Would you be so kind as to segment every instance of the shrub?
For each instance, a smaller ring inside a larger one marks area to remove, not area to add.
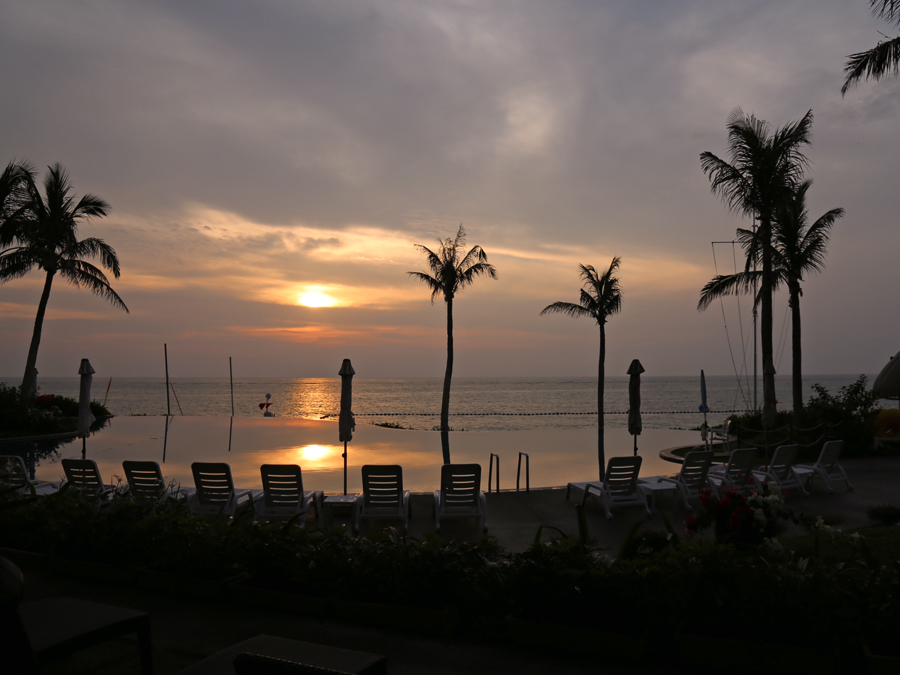
[[[22,397],[19,388],[0,383],[0,437],[11,437],[44,435],[77,431],[77,419],[79,404],[76,399],[52,394],[38,395],[33,401]],[[92,432],[104,427],[105,418],[110,416],[109,410],[98,402],[92,401],[90,405],[92,413],[97,419],[91,427]]]
[[[828,392],[826,388],[818,384],[812,385],[816,393],[809,399],[804,407],[805,420],[811,426],[824,422],[828,425],[838,425],[831,433],[845,442],[843,453],[847,456],[857,456],[868,454],[872,450],[874,435],[872,423],[877,410],[877,398],[867,386],[867,376],[861,375],[854,383],[841,387],[838,393],[833,395]]]
[[[894,504],[883,504],[869,507],[867,513],[869,521],[876,525],[889,526],[897,525],[900,521],[900,505]]]
[[[793,411],[781,410],[776,413],[775,427],[778,431],[767,436],[762,433],[761,413],[757,411],[728,417],[734,425],[742,446],[771,447],[787,443],[797,443],[808,447],[823,436],[822,424],[828,437],[844,440],[843,456],[861,456],[871,453],[874,439],[873,421],[877,410],[877,399],[867,386],[868,382],[866,375],[861,375],[853,384],[842,386],[837,394],[832,394],[823,386],[817,383],[812,386],[816,393],[807,400],[801,415],[795,415]],[[806,454],[812,454],[820,450],[820,445]]]

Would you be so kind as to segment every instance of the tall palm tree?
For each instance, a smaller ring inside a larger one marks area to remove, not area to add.
[[[488,262],[487,255],[480,246],[473,246],[466,254],[462,254],[465,244],[465,231],[461,224],[454,239],[438,240],[439,246],[436,252],[421,244],[416,244],[415,248],[425,254],[431,274],[423,272],[408,272],[409,275],[423,282],[431,291],[431,303],[440,295],[445,300],[447,311],[447,359],[443,387],[441,419],[442,449],[445,463],[450,463],[449,450],[449,411],[450,391],[454,358],[453,343],[453,303],[455,296],[472,283],[479,276],[488,276],[493,279],[497,279],[496,269]]]
[[[869,50],[849,55],[844,70],[846,78],[841,90],[842,97],[853,83],[857,83],[861,78],[879,80],[891,74],[896,75],[900,70],[900,37],[877,42],[875,47]],[[900,26],[900,0],[870,0],[870,5],[875,16]]]
[[[556,302],[544,308],[539,314],[560,313],[575,317],[586,317],[594,319],[599,327],[600,345],[598,372],[598,457],[600,481],[605,480],[604,408],[605,359],[606,349],[605,324],[610,316],[621,311],[622,301],[622,291],[619,285],[619,279],[614,276],[622,259],[614,256],[608,269],[600,275],[592,265],[579,265],[583,282],[578,303]]]
[[[753,235],[761,267],[759,297],[761,312],[760,336],[763,364],[763,401],[762,418],[764,429],[774,426],[776,407],[774,380],[772,296],[773,285],[772,262],[772,224],[779,206],[789,201],[801,180],[807,161],[802,151],[804,145],[808,145],[813,116],[811,110],[799,121],[790,123],[770,134],[768,123],[753,116],[747,116],[738,107],[730,114],[728,122],[730,163],[709,152],[701,153],[701,168],[710,180],[712,192],[722,198],[729,210],[758,218],[758,227]],[[751,261],[748,257],[748,271]]]
[[[806,207],[806,195],[812,184],[812,180],[806,180],[799,185],[792,199],[777,209],[773,226],[773,290],[777,290],[783,283],[787,287],[792,320],[792,387],[793,409],[796,416],[802,415],[803,407],[801,322],[800,301],[802,294],[801,283],[808,274],[822,271],[830,232],[836,220],[844,215],[844,210],[840,208],[830,210],[808,226],[808,213]],[[706,310],[714,299],[727,295],[752,292],[761,280],[761,272],[749,269],[732,275],[718,275],[702,288],[698,309]],[[758,241],[753,232],[745,229],[738,229],[737,235],[751,262],[759,258]]]
[[[78,226],[82,220],[105,216],[110,208],[107,202],[96,196],[87,194],[77,201],[70,193],[72,188],[68,174],[58,163],[49,167],[43,182],[45,199],[35,185],[33,172],[27,171],[28,197],[20,217],[6,220],[0,228],[0,283],[21,277],[35,267],[45,271],[44,287],[39,303],[21,389],[24,396],[33,397],[36,392],[36,364],[43,323],[53,279],[57,273],[68,282],[79,288],[85,288],[102,297],[118,308],[129,311],[122,299],[111,287],[108,279],[103,272],[84,258],[95,258],[118,279],[120,275],[119,261],[113,248],[98,238],[77,239]]]

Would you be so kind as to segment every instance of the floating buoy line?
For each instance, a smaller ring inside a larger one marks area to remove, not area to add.
[[[591,412],[556,412],[534,413],[502,413],[498,412],[480,413],[449,413],[449,415],[458,417],[465,416],[565,416],[581,416],[598,415],[597,411]],[[389,413],[354,413],[354,417],[439,417],[441,413],[420,413],[416,412],[404,413],[393,412]],[[691,414],[697,414],[696,410],[685,411],[641,411],[641,415]],[[708,411],[713,414],[734,413],[746,413],[751,411],[744,409]],[[628,415],[627,411],[607,411],[604,415]],[[339,416],[337,413],[322,415],[321,420]]]

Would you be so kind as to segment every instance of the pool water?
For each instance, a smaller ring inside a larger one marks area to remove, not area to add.
[[[122,460],[153,460],[159,463],[166,478],[192,488],[191,462],[228,462],[237,488],[261,489],[260,464],[298,464],[302,467],[305,489],[337,493],[343,492],[343,444],[338,441],[338,422],[291,418],[205,417],[116,417],[106,427],[86,440],[86,457],[97,462],[104,481],[115,483],[115,477],[123,477]],[[593,480],[597,477],[597,429],[549,429],[544,431],[450,432],[451,460],[455,463],[479,463],[482,467],[482,489],[486,490],[490,453],[500,456],[500,489],[515,489],[518,454],[525,451],[530,457],[530,487],[564,486],[571,481]],[[427,492],[438,488],[442,461],[439,432],[390,429],[359,423],[348,447],[348,491],[360,492],[362,464],[400,464],[404,470],[404,487],[415,492]],[[64,478],[60,459],[81,457],[82,443],[80,439],[42,446],[0,443],[0,454],[22,454],[35,479],[56,481]],[[647,428],[638,438],[639,454],[643,457],[642,476],[676,473],[679,467],[659,458],[659,450],[699,442],[698,432]],[[605,433],[606,457],[632,455],[633,441],[626,429],[607,429]],[[523,458],[521,484],[525,488],[525,467]]]

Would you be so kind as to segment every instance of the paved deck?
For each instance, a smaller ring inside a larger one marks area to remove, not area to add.
[[[26,570],[27,600],[64,595],[140,609],[151,612],[156,674],[171,674],[213,653],[258,634],[268,634],[387,655],[390,673],[557,673],[561,674],[590,673],[631,674],[661,672],[660,667],[624,665],[599,658],[591,659],[553,651],[552,645],[535,645],[531,648],[513,644],[416,636],[387,626],[376,628],[214,602],[188,601],[151,592],[98,583],[84,583],[53,574]],[[795,510],[839,520],[845,528],[867,525],[866,510],[870,505],[900,501],[900,456],[843,461],[856,491],[848,492],[841,485],[832,496],[819,488],[809,497],[790,497],[787,504]],[[540,526],[576,533],[574,501],[565,501],[565,488],[489,494],[488,500],[489,534],[508,550],[517,551],[529,548]],[[591,536],[614,555],[634,521],[645,522],[648,528],[663,530],[663,513],[679,529],[686,513],[681,502],[661,499],[655,514],[646,520],[641,508],[629,507],[614,511],[614,519],[607,521],[600,504],[590,499],[587,515]],[[98,675],[138,672],[137,643],[124,639],[87,650],[68,663],[45,671],[54,675]],[[413,495],[410,535],[420,537],[433,530],[431,494]],[[446,527],[445,534],[468,540],[482,535],[478,524],[459,522]],[[665,672],[682,672],[666,666]]]

